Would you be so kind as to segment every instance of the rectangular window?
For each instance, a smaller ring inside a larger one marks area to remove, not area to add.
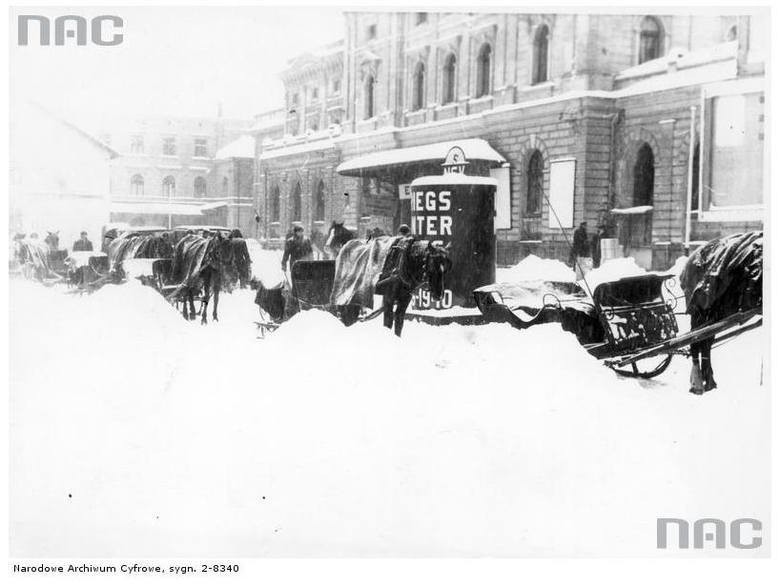
[[[144,140],[143,136],[139,135],[135,135],[131,137],[130,148],[131,153],[136,154],[144,154]]]
[[[576,160],[572,159],[554,161],[550,162],[550,174],[549,205],[556,213],[549,213],[548,224],[549,228],[572,228],[574,219],[574,189]]]
[[[426,23],[428,19],[428,13],[426,12],[420,12],[416,13],[416,24],[419,25]]]
[[[340,79],[335,79],[333,82],[333,94],[339,94],[340,92],[341,86]]]
[[[714,96],[705,101],[705,148],[707,152],[704,159],[706,166],[703,170],[702,181],[703,188],[701,196],[704,211],[712,211],[725,208],[759,206],[763,204],[764,124],[764,92],[756,92]]]
[[[318,89],[317,87],[313,87],[311,91],[311,99],[313,100],[317,100],[318,98]]]
[[[368,26],[366,35],[367,39],[367,40],[371,40],[376,39],[377,33],[377,24],[373,24]]]
[[[208,150],[207,139],[203,138],[196,138],[194,144],[194,157],[199,157],[204,158],[208,157]]]
[[[163,139],[162,151],[163,149],[163,155],[168,156],[176,156],[176,139],[173,137],[167,137]]]
[[[494,202],[495,212],[494,229],[507,229],[511,228],[511,202],[510,179],[510,171],[509,167],[498,167],[500,168],[490,169],[490,176],[497,180],[498,184]]]

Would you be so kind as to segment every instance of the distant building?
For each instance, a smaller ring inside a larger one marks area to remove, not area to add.
[[[252,120],[234,120],[216,117],[212,118],[144,118],[125,121],[101,135],[121,155],[113,162],[111,171],[112,221],[128,222],[133,225],[204,224],[225,225],[228,220],[228,203],[223,184],[224,177],[215,175],[216,156],[219,151],[238,139],[251,128]]]
[[[9,228],[13,232],[30,234],[36,231],[42,240],[48,231],[59,232],[61,248],[69,248],[83,230],[87,231],[93,242],[100,242],[101,229],[109,220],[110,196],[110,161],[119,155],[100,140],[44,108],[34,104],[22,102],[12,105],[11,119]]]
[[[255,140],[253,136],[246,134],[216,152],[212,176],[214,183],[215,194],[223,198],[226,203],[226,225],[232,228],[239,228],[245,237],[257,237],[258,227],[255,220],[256,210],[254,204],[255,146]]]
[[[669,15],[425,13],[347,12],[344,41],[294,59],[282,75],[286,90],[284,129],[281,138],[258,137],[256,207],[261,213],[261,234],[278,243],[293,222],[317,231],[333,220],[343,220],[362,233],[375,226],[392,232],[409,217],[406,187],[417,176],[441,173],[441,163],[451,143],[464,143],[470,174],[492,175],[500,182],[496,221],[499,263],[510,264],[530,253],[567,259],[566,237],[584,219],[592,231],[601,223],[620,239],[625,252],[647,267],[666,267],[685,247],[718,235],[764,225],[764,64],[768,49],[767,22],[758,16]]]

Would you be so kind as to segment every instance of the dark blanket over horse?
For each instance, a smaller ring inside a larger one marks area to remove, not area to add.
[[[122,262],[127,259],[142,258],[150,259],[155,258],[173,258],[173,248],[167,239],[161,236],[156,236],[152,234],[141,234],[129,232],[111,241],[108,248],[109,267],[112,272],[121,272]]]
[[[713,240],[695,251],[690,257],[680,276],[680,284],[685,294],[692,330],[720,321],[736,313],[762,307],[763,267],[763,232],[747,232]],[[691,379],[691,392],[698,394],[716,388],[711,362],[712,338],[691,344],[693,364]]]
[[[178,242],[174,250],[172,273],[172,279],[180,285],[169,295],[169,299],[182,301],[184,318],[194,319],[196,312],[194,306],[194,296],[201,291],[204,299],[201,310],[201,323],[207,323],[208,304],[212,293],[214,298],[213,309],[213,320],[218,321],[218,309],[219,293],[224,290],[230,291],[237,282],[248,281],[251,263],[245,241],[239,238],[227,239],[218,234],[213,236],[205,237],[197,235],[187,235]]]
[[[443,277],[451,266],[447,251],[444,247],[431,245],[427,240],[416,240],[412,237],[395,237],[381,236],[365,242],[353,240],[343,246],[336,260],[335,277],[330,301],[332,305],[373,308],[373,297],[375,293],[383,296],[384,326],[394,328],[396,335],[401,335],[405,313],[415,290],[424,284],[428,284],[435,299],[440,299],[443,293]]]

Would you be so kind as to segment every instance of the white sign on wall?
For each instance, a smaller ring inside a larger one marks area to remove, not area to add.
[[[494,229],[506,229],[511,228],[511,202],[510,179],[510,171],[509,166],[492,169],[490,169],[490,176],[498,182],[495,198],[495,209],[496,213],[494,221]]]
[[[574,188],[576,159],[564,159],[550,162],[550,179],[549,200],[550,206],[548,224],[550,228],[572,228],[574,219]]]
[[[399,199],[404,200],[410,200],[412,197],[411,188],[411,184],[398,184]]]

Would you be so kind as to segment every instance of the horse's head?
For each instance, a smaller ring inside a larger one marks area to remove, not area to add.
[[[59,231],[47,231],[47,235],[44,241],[49,247],[52,250],[58,250],[59,246]]]
[[[452,268],[452,262],[449,257],[449,245],[446,247],[429,243],[426,251],[425,264],[425,272],[431,295],[435,300],[439,300],[443,297],[444,291],[444,276]]]

